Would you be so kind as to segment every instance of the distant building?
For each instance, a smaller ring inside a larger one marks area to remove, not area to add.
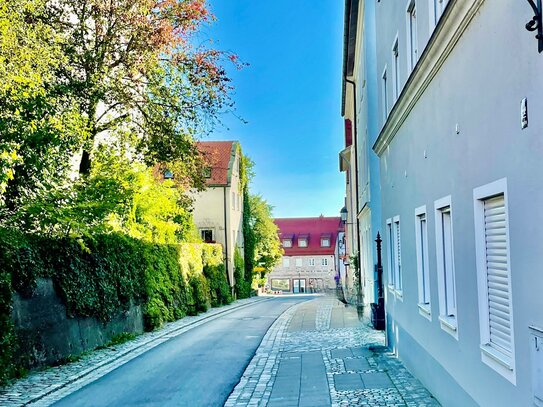
[[[279,235],[284,252],[281,262],[268,276],[268,284],[272,290],[279,291],[297,293],[318,292],[336,287],[336,276],[338,276],[338,233],[343,231],[343,225],[339,217],[325,217],[321,216],[308,218],[286,218],[274,219],[279,229]]]
[[[198,147],[205,155],[209,163],[209,168],[206,174],[207,189],[194,195],[193,215],[194,221],[202,239],[206,242],[218,243],[222,245],[225,258],[225,263],[229,284],[234,286],[234,253],[236,247],[243,252],[242,216],[243,212],[243,195],[240,189],[240,173],[241,151],[239,141],[210,141],[208,142],[199,142]]]

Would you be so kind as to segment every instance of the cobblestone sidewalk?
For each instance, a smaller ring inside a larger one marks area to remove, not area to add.
[[[120,345],[95,351],[83,357],[76,362],[32,373],[27,377],[16,382],[12,385],[4,388],[0,388],[0,406],[21,406],[25,405],[38,406],[47,406],[101,377],[145,352],[178,335],[206,322],[243,307],[250,306],[256,302],[268,300],[261,297],[255,297],[249,299],[239,300],[229,305],[211,309],[204,313],[197,316],[188,316],[175,322],[167,324],[161,329],[153,332],[145,333],[134,340]]]
[[[384,335],[359,322],[355,308],[345,306],[334,298],[327,297],[296,305],[283,314],[271,327],[240,381],[226,402],[225,407],[255,406],[309,406],[313,407],[324,406],[344,407],[351,406],[440,406],[431,395],[384,346]]]

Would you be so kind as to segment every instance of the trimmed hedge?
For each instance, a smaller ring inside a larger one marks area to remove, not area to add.
[[[16,375],[19,367],[13,356],[17,341],[11,319],[12,293],[16,291],[24,297],[30,296],[36,287],[38,278],[51,278],[57,293],[66,306],[68,317],[95,317],[105,323],[120,311],[125,310],[132,304],[141,304],[143,309],[145,330],[152,330],[160,327],[163,323],[176,320],[188,314],[193,315],[207,310],[209,306],[217,306],[231,302],[230,291],[224,270],[221,246],[216,245],[196,244],[162,245],[152,244],[119,234],[107,234],[95,236],[91,239],[54,239],[25,235],[9,230],[0,230],[0,383]]]

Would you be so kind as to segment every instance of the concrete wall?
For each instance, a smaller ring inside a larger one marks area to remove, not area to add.
[[[143,333],[143,317],[141,307],[136,305],[132,306],[125,312],[121,312],[106,325],[94,318],[69,318],[66,313],[66,308],[57,295],[50,279],[38,279],[37,289],[31,298],[22,298],[17,292],[13,296],[13,306],[12,317],[19,340],[19,357],[27,367],[32,368],[54,364],[71,355],[74,356],[108,343],[114,335],[124,332]]]
[[[526,2],[486,0],[481,6],[438,71],[399,127],[381,156],[381,172],[383,212],[381,229],[385,229],[384,219],[400,216],[403,281],[403,299],[387,290],[388,341],[407,365],[445,406],[532,406],[532,385],[530,325],[543,327],[543,274],[541,270],[541,246],[543,230],[540,226],[543,195],[541,184],[543,177],[543,115],[543,56],[537,52],[537,41],[523,27],[533,14]],[[474,189],[506,177],[507,186],[514,349],[515,364],[512,382],[482,361],[475,238]],[[457,339],[443,329],[438,318],[438,293],[434,201],[451,195],[453,229],[457,311]],[[377,6],[378,73],[391,62],[391,48],[396,32],[400,38],[402,85],[407,81],[405,54],[406,3],[382,0]],[[415,232],[415,208],[426,204],[427,215],[431,305],[430,320],[419,314]],[[417,1],[420,54],[429,37],[428,0]],[[529,127],[521,131],[520,118],[520,102],[525,96],[529,101]],[[451,13],[469,3],[479,3],[472,0],[450,1]],[[389,249],[387,239],[383,239],[385,255]]]

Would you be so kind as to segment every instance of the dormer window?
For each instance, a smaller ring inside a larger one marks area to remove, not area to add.
[[[306,248],[308,247],[308,243],[309,235],[307,234],[300,234],[298,237],[298,247],[302,248]]]
[[[290,239],[283,239],[282,242],[283,247],[288,248],[292,247],[292,240]]]
[[[292,234],[283,234],[281,237],[282,246],[285,248],[291,248],[294,239],[294,235]]]
[[[330,247],[330,235],[322,235],[321,238],[321,247]]]

